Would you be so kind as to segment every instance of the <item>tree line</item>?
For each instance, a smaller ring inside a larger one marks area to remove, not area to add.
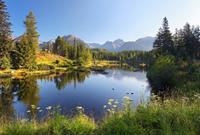
[[[92,61],[92,57],[91,50],[82,43],[76,40],[76,38],[74,38],[74,42],[73,44],[69,44],[63,37],[58,36],[55,41],[52,45],[52,50],[50,50],[50,52],[64,57],[69,59],[74,60],[77,65],[84,65],[90,63]]]
[[[173,35],[170,30],[167,18],[165,16],[162,26],[159,30],[156,39],[154,43],[154,49],[150,52],[154,55],[153,60],[148,71],[147,76],[154,90],[159,91],[163,91],[168,92],[175,88],[188,91],[192,89],[195,90],[200,90],[200,83],[199,85],[200,77],[200,67],[199,63],[200,57],[200,30],[199,26],[192,26],[188,23],[181,29],[176,29],[176,31]]]
[[[154,43],[155,52],[159,55],[172,55],[176,57],[178,59],[180,59],[192,61],[196,59],[200,59],[200,27],[198,26],[192,26],[188,23],[186,23],[184,27],[181,29],[176,29],[175,35],[174,33],[173,36],[171,32],[170,31],[168,21],[166,17],[163,19],[163,23],[162,28],[160,28],[156,39]]]
[[[39,47],[38,42],[39,35],[37,31],[36,22],[35,16],[34,16],[32,12],[31,12],[27,15],[25,20],[24,23],[26,30],[22,36],[20,37],[19,41],[13,42],[12,36],[11,25],[10,21],[9,20],[9,14],[8,14],[6,5],[4,1],[0,0],[0,21],[1,19],[0,26],[0,68],[5,69],[10,68],[12,67],[17,69],[20,68],[29,68],[27,69],[33,68],[36,64],[36,51]]]
[[[148,67],[153,60],[154,54],[152,52],[138,51],[129,51],[115,52],[111,52],[104,49],[92,49],[92,54],[94,62],[96,60],[102,60],[117,61],[122,64],[125,63],[131,66],[137,67],[141,64],[146,63],[144,64]]]

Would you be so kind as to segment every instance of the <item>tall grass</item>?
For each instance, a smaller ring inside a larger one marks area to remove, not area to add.
[[[41,122],[20,120],[21,121],[9,121],[5,123],[1,123],[0,128],[0,133],[3,135],[200,135],[200,96],[196,95],[195,97],[189,100],[188,98],[183,98],[176,100],[171,99],[162,101],[157,97],[148,104],[146,105],[139,105],[136,109],[130,108],[129,102],[124,105],[124,108],[119,111],[112,112],[107,114],[102,120],[97,122],[81,113],[71,118],[64,116],[60,115],[56,115],[53,117]]]
[[[138,106],[136,110],[130,110],[130,112],[122,112],[124,111],[119,112],[112,116],[105,118],[103,122],[100,125],[98,130],[98,134],[103,135],[144,135],[196,135],[200,135],[200,104],[199,99],[193,99],[190,101],[186,98],[182,98],[182,99],[178,101],[172,100],[164,100],[166,101],[162,102],[159,100],[155,100],[150,103],[146,106],[142,105]]]

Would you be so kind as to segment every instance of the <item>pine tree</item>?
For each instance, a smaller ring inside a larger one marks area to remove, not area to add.
[[[194,27],[194,35],[197,42],[196,41],[195,48],[196,48],[195,51],[195,58],[200,59],[200,28],[198,25],[195,29]]]
[[[62,39],[59,35],[55,41],[55,42],[53,46],[53,53],[66,57],[68,57],[68,51],[69,47],[67,43],[64,39],[63,37]]]
[[[163,23],[162,28],[160,28],[158,33],[157,36],[157,37],[154,43],[154,48],[157,48],[158,49],[160,54],[170,54],[174,53],[174,47],[172,37],[172,35],[170,31],[168,21],[166,17],[163,19]]]
[[[34,68],[34,67],[36,64],[36,52],[39,48],[39,35],[36,29],[37,29],[36,25],[36,21],[35,17],[31,11],[26,18],[26,19],[24,23],[26,27],[26,30],[24,39],[23,40],[25,41],[20,41],[23,43],[21,44],[26,44],[28,49],[29,50],[25,53],[29,53],[27,54],[28,56],[28,60],[27,58],[24,66],[29,69]]]
[[[56,39],[54,44],[53,45],[53,52],[54,54],[58,54],[59,49],[59,45],[61,41],[61,37],[59,35]]]
[[[10,61],[9,63],[10,59],[9,53],[11,46],[11,28],[10,30],[11,23],[9,21],[9,16],[7,10],[6,5],[4,1],[0,0],[0,68],[9,68],[10,66]]]
[[[186,57],[187,53],[186,55],[185,45],[184,47],[183,37],[181,36],[183,36],[182,32],[183,34],[182,30],[180,30],[176,29],[175,34],[173,36],[174,46],[176,54],[175,52],[176,59],[177,58],[181,58],[181,59],[185,57]]]
[[[26,33],[25,33],[31,44],[33,51],[37,51],[37,50],[39,47],[39,41],[38,37],[39,39],[39,33],[38,35],[36,24],[37,24],[36,21],[35,17],[33,13],[34,12],[29,12],[28,16],[26,17],[26,21],[24,23],[26,27]]]
[[[17,57],[18,59],[16,60],[16,64],[15,64],[17,68],[26,68],[28,69],[33,67],[35,63],[35,58],[34,54],[35,55],[32,51],[32,47],[29,44],[29,40],[25,34],[21,39],[19,43],[16,43],[16,50],[18,53],[18,57]]]
[[[174,36],[174,41],[176,49],[176,54],[178,54],[177,56],[181,58],[186,59],[190,61],[195,60],[193,59],[199,58],[200,46],[200,31],[199,27],[190,26],[187,22],[183,29],[177,30]]]

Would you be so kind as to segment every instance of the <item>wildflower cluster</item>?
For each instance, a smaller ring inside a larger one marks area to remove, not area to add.
[[[130,112],[132,101],[133,101],[130,97],[126,96],[124,97],[123,98],[123,103],[124,111],[126,112]]]
[[[107,105],[104,105],[104,109],[106,109],[106,110],[109,114],[113,114],[117,111],[119,102],[117,101],[119,100],[109,99]]]
[[[82,114],[84,114],[84,108],[81,106],[77,106],[76,109],[79,115]]]
[[[54,115],[55,114],[59,114],[61,110],[62,110],[60,106],[52,107],[53,106],[48,106],[43,109],[40,107],[35,106],[37,105],[30,105],[29,110],[25,111],[28,113],[26,114],[33,115],[31,114],[36,114],[44,112],[48,114],[48,116]]]

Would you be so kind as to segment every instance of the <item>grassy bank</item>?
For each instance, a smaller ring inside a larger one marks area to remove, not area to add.
[[[55,115],[54,117],[50,117],[43,121],[38,122],[34,121],[29,122],[25,120],[12,121],[6,122],[1,120],[0,129],[0,133],[3,135],[200,135],[200,96],[196,95],[195,97],[189,100],[188,98],[183,98],[176,100],[169,99],[162,102],[157,96],[155,99],[147,105],[140,105],[135,109],[131,109],[129,102],[125,103],[123,110],[119,111],[108,111],[107,115],[101,121],[95,122],[93,119],[86,116],[82,113],[71,118],[59,115]]]
[[[106,68],[115,67],[119,66],[119,63],[115,61],[100,61],[90,62],[84,65],[77,65],[76,62],[65,58],[61,56],[56,55],[44,52],[38,52],[36,61],[37,63],[37,68],[35,69],[30,70],[26,69],[20,69],[16,70],[14,69],[10,69],[0,70],[0,78],[11,77],[18,78],[22,78],[27,76],[42,75],[47,75],[55,73],[70,71],[86,71],[92,68]]]

